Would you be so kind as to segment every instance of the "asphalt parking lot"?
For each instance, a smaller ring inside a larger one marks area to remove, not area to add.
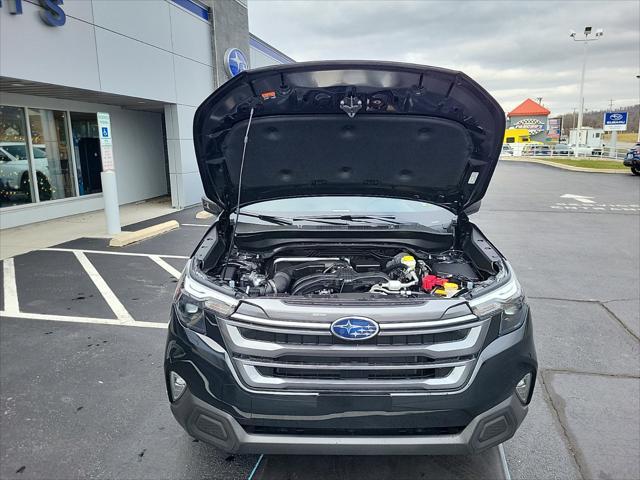
[[[0,323],[0,478],[210,478],[223,479],[310,478],[311,472],[324,478],[442,478],[447,471],[451,478],[477,478],[499,463],[496,450],[481,458],[459,459],[379,458],[365,466],[353,459],[265,457],[253,472],[259,456],[227,456],[185,434],[171,416],[164,388],[162,363],[167,313],[179,271],[204,232],[207,222],[195,219],[195,208],[170,215],[181,223],[179,230],[121,249],[108,248],[106,239],[82,239],[5,260],[0,271],[2,316]],[[640,479],[640,293],[640,182],[633,175],[576,173],[540,165],[502,162],[481,209],[472,219],[511,261],[532,305],[540,374],[529,415],[515,437],[503,446],[512,479],[574,478]],[[134,230],[163,220],[156,219],[128,227]]]

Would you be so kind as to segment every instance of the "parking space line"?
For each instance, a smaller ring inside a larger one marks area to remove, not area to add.
[[[264,456],[264,454],[261,454],[258,459],[251,472],[247,480],[252,480],[262,460]]]
[[[20,312],[9,312],[5,310],[0,311],[0,317],[5,317],[36,320],[54,321],[76,323],[99,324],[132,327],[155,328],[166,329],[169,324],[157,322],[151,322],[133,321],[125,323],[118,319],[111,319],[88,317],[81,317],[61,315],[44,314]]]
[[[77,251],[73,251],[74,254],[109,306],[121,323],[129,323],[135,321],[129,313],[113,292],[99,273],[83,252]]]
[[[148,257],[152,260],[166,271],[176,278],[179,279],[181,276],[181,272],[179,271],[156,255],[151,255]]]
[[[4,311],[11,313],[19,312],[19,304],[15,274],[14,258],[9,258],[4,260],[3,261],[3,272],[4,294]]]
[[[505,480],[511,480],[511,476],[510,473],[506,459],[506,456],[504,450],[503,444],[502,443],[498,445],[498,449],[501,463],[504,475]]]
[[[93,250],[75,249],[69,248],[49,247],[41,250],[46,251],[78,252],[93,254],[100,254],[115,255],[132,256],[147,257],[156,256],[164,258],[189,259],[189,256],[174,255],[156,254],[152,254],[129,252],[104,251],[102,250]]]

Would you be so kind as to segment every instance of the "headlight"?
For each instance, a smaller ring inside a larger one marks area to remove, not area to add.
[[[510,278],[502,285],[486,294],[473,299],[469,303],[473,312],[480,318],[488,318],[496,315],[500,315],[500,329],[499,334],[503,335],[512,331],[518,328],[524,323],[526,316],[526,312],[524,311],[525,299],[522,289],[515,275],[511,272]]]
[[[227,317],[234,311],[237,305],[237,301],[233,298],[225,295],[195,281],[189,274],[189,265],[184,270],[182,277],[179,282],[174,298],[175,309],[178,319],[184,327],[202,333],[206,333],[206,321],[205,312],[207,311],[217,316]]]

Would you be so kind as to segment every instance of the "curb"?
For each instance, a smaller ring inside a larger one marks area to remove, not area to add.
[[[209,219],[213,217],[214,215],[204,210],[200,210],[202,211],[197,212],[195,216],[196,219]]]
[[[581,172],[592,173],[617,174],[630,174],[630,170],[622,169],[597,169],[573,166],[560,164],[548,161],[530,158],[520,158],[518,159],[501,157],[500,161],[518,162],[531,163],[535,163],[549,166],[565,170]]]
[[[132,232],[123,232],[114,236],[109,243],[109,246],[114,247],[121,247],[148,239],[170,231],[179,228],[179,223],[175,220],[171,220],[166,222],[158,224]]]

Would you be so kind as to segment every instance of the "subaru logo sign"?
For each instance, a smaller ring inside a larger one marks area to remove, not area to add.
[[[618,121],[623,119],[624,116],[622,114],[618,113],[612,113],[609,118],[614,121]]]
[[[232,77],[248,69],[248,63],[245,55],[240,49],[236,48],[230,48],[225,52],[224,61],[226,70],[228,74]]]
[[[373,320],[363,317],[345,317],[337,320],[332,323],[330,329],[332,334],[337,337],[342,339],[351,341],[364,340],[371,338],[378,334],[379,330],[378,324]]]

